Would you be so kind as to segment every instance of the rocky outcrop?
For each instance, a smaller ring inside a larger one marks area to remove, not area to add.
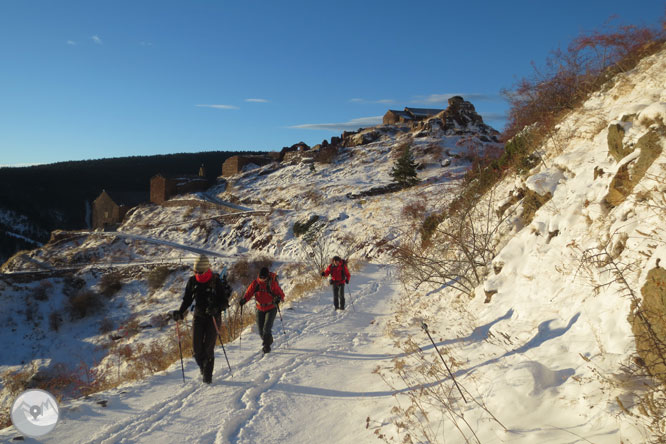
[[[625,129],[623,125],[619,123],[615,123],[610,125],[608,129],[607,142],[610,155],[618,162],[627,155],[631,153],[634,150],[628,147],[625,148],[623,140],[625,133]]]
[[[611,182],[608,193],[604,199],[606,203],[612,207],[616,207],[626,199],[631,193],[638,182],[642,179],[649,168],[663,150],[661,140],[663,129],[661,130],[651,130],[640,138],[636,143],[635,148],[640,150],[639,156],[621,165]]]
[[[637,352],[653,375],[666,382],[666,365],[663,357],[660,353],[666,340],[666,270],[658,266],[649,271],[647,278],[641,292],[644,300],[640,306],[632,306],[633,310],[629,318],[636,341]]]

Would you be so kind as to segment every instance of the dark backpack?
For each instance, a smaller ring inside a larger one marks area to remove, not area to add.
[[[229,306],[229,298],[231,294],[231,288],[228,283],[226,279],[226,274],[221,276],[218,274],[214,273],[208,283],[208,287],[211,289],[210,294],[207,300],[207,307],[209,308],[216,307],[215,303],[215,299],[217,295],[216,283],[218,278],[221,280],[223,289],[222,299],[222,303],[221,310],[226,310]],[[194,304],[191,309],[193,312],[195,309],[197,304]],[[212,314],[212,312],[210,313],[206,310],[207,314]]]

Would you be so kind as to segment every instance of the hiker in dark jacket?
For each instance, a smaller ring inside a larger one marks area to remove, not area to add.
[[[211,384],[214,364],[214,349],[217,336],[215,324],[221,325],[221,312],[227,309],[229,305],[228,300],[232,290],[225,279],[221,279],[219,275],[212,272],[209,260],[205,255],[201,255],[196,261],[194,267],[195,275],[188,280],[180,308],[171,313],[173,318],[177,321],[182,320],[188,308],[195,302],[192,342],[195,360],[200,369],[204,383]]]
[[[348,270],[346,261],[342,260],[339,256],[335,256],[332,262],[325,270],[321,272],[321,277],[331,276],[330,282],[333,288],[334,302],[335,309],[345,310],[344,285],[349,283],[350,278],[350,274]]]
[[[239,300],[239,305],[243,306],[247,302],[254,296],[257,310],[256,319],[259,334],[262,339],[262,349],[265,354],[271,351],[270,347],[273,342],[272,327],[278,310],[277,305],[284,301],[285,295],[280,287],[275,273],[269,272],[268,268],[265,267],[260,270],[258,277],[248,287],[243,297]]]

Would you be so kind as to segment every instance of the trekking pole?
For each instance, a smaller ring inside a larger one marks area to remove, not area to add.
[[[428,325],[424,322],[422,322],[422,327],[428,336],[430,340],[435,348],[442,361],[453,381],[462,397],[466,404],[468,402],[467,401],[462,392],[460,388],[449,368],[438,349],[435,343],[428,330]]]
[[[349,294],[350,305],[351,305],[354,312],[355,312],[355,308],[353,304],[353,300],[351,290],[349,289],[348,288]]]
[[[285,343],[288,347],[288,341],[286,335],[285,328],[284,330],[284,325],[279,304],[275,304],[277,308],[280,317],[281,325],[282,325],[283,333],[285,336]]]
[[[183,357],[181,343],[181,336],[179,330],[179,321],[176,320],[176,329],[177,333],[178,341],[180,356],[182,375],[183,379],[183,383],[185,383],[184,367],[183,362]]]
[[[218,335],[219,340],[222,347],[227,364],[230,371],[231,376],[233,377],[233,373],[231,369],[230,365],[222,339],[221,334],[214,316],[212,316],[214,326]]]
[[[243,350],[243,307],[241,304],[241,317],[238,321],[238,350],[239,352]]]

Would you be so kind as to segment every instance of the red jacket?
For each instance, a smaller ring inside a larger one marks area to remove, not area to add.
[[[350,274],[347,267],[346,262],[342,262],[340,265],[336,266],[334,264],[330,264],[323,273],[325,277],[326,276],[331,275],[331,280],[336,284],[341,284],[350,279]]]
[[[277,280],[277,275],[274,273],[270,273],[267,282],[262,282],[257,278],[249,285],[245,293],[244,298],[245,301],[249,301],[253,297],[255,297],[257,309],[264,312],[272,310],[276,306],[273,302],[273,295],[279,296],[281,301],[284,301],[285,297],[284,293],[280,287]],[[269,292],[268,285],[270,282],[270,290]]]

